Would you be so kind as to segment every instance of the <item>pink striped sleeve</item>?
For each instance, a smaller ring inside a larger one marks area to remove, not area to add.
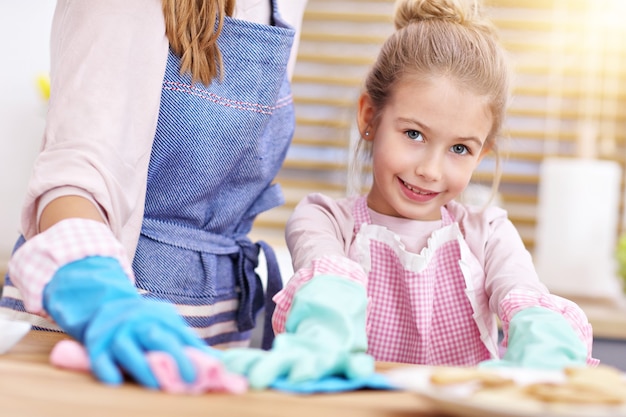
[[[100,256],[113,257],[119,261],[130,280],[134,283],[134,275],[124,247],[113,235],[108,226],[98,221],[75,218],[60,221],[45,231],[28,240],[15,252],[9,263],[9,276],[22,295],[26,310],[32,313],[46,316],[42,305],[43,289],[59,268],[71,262],[90,256]]]
[[[289,311],[291,307],[293,298],[297,291],[305,284],[316,276],[323,275],[333,275],[340,276],[367,286],[367,277],[361,266],[357,263],[347,258],[338,256],[326,256],[312,261],[310,267],[302,268],[290,279],[286,287],[273,297],[274,302],[275,300],[276,306],[272,321],[273,327],[276,334],[281,333],[285,331],[285,325]]]
[[[576,303],[553,294],[544,294],[525,291],[513,290],[500,302],[499,309],[499,315],[502,322],[502,326],[504,335],[503,346],[507,346],[508,338],[508,330],[509,324],[513,316],[522,309],[533,307],[543,307],[561,314],[571,325],[581,340],[586,344],[588,353],[587,360],[588,365],[595,366],[599,364],[599,360],[591,357],[593,338],[592,327],[582,309]]]

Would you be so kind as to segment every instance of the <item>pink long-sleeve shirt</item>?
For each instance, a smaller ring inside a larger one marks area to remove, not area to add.
[[[447,210],[459,225],[460,230],[471,252],[478,262],[470,264],[470,274],[475,289],[484,288],[484,295],[476,296],[472,303],[477,308],[476,317],[485,317],[495,314],[500,318],[505,335],[504,346],[507,342],[508,324],[515,313],[526,307],[540,306],[559,312],[568,320],[588,349],[588,363],[597,365],[597,360],[591,357],[592,339],[592,330],[583,311],[575,303],[552,294],[539,279],[534,267],[531,255],[526,249],[518,232],[507,216],[506,211],[498,207],[475,208],[452,201],[447,206]],[[318,274],[335,274],[367,285],[367,276],[357,261],[350,258],[351,248],[355,240],[353,211],[357,196],[336,200],[321,194],[311,194],[301,201],[287,224],[286,233],[287,244],[291,253],[295,274],[284,290],[275,297],[277,304],[273,320],[276,332],[283,332],[293,297],[299,287]],[[397,236],[409,252],[419,253],[426,245],[428,239],[435,230],[441,228],[441,221],[418,221],[388,216],[368,210],[373,223],[387,228]]]
[[[497,313],[499,303],[513,288],[526,290],[547,295],[548,290],[538,277],[533,264],[531,255],[526,249],[516,228],[509,220],[505,211],[496,207],[488,207],[483,211],[479,208],[473,208],[452,201],[447,208],[458,223],[470,250],[484,268],[484,287],[489,297],[489,309]],[[348,256],[354,237],[354,221],[352,213],[354,198],[334,200],[321,194],[311,194],[302,201],[287,224],[286,235],[287,244],[292,256],[295,271],[310,265],[313,260],[329,256]],[[398,235],[409,251],[417,253],[425,246],[428,238],[434,230],[440,227],[441,221],[423,222],[383,215],[370,210],[370,215],[374,223],[385,226]]]

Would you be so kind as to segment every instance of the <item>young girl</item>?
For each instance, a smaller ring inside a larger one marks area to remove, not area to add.
[[[246,237],[257,214],[283,203],[281,192],[272,182],[283,161],[293,133],[294,118],[289,79],[295,39],[306,0],[203,0],[127,0],[78,2],[58,0],[51,35],[51,93],[42,149],[35,163],[22,213],[21,236],[15,248],[0,305],[5,315],[32,322],[37,329],[63,330],[86,346],[94,374],[105,383],[118,384],[126,373],[147,387],[159,386],[144,357],[148,351],[163,351],[175,358],[186,382],[195,379],[195,368],[184,352],[185,346],[247,346],[257,313],[265,304],[263,289],[255,270],[261,245]],[[280,285],[280,276],[268,274],[269,287]],[[294,26],[279,13],[278,4],[282,5]],[[272,251],[264,245],[269,262]]]
[[[572,302],[550,294],[538,279],[530,256],[504,210],[493,207],[469,207],[454,201],[465,189],[479,163],[488,152],[495,152],[509,94],[509,68],[492,26],[481,15],[477,3],[458,0],[399,0],[395,18],[396,32],[387,40],[366,80],[365,89],[358,102],[358,127],[362,140],[359,148],[372,158],[372,186],[366,195],[335,200],[320,194],[309,195],[298,206],[287,225],[286,236],[296,274],[275,298],[274,329],[278,334],[271,352],[227,352],[228,363],[232,370],[248,375],[252,386],[263,387],[284,376],[294,383],[336,374],[355,379],[373,372],[373,360],[421,364],[467,366],[507,365],[546,368],[598,362],[591,357],[592,330],[583,312]],[[501,320],[506,352],[500,362],[497,317]]]

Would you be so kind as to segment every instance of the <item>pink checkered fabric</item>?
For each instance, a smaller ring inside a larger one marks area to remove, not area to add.
[[[408,271],[391,247],[382,242],[370,240],[370,253],[371,265],[367,287],[370,300],[370,310],[368,316],[368,351],[376,360],[420,364],[470,366],[490,358],[489,352],[481,340],[479,330],[473,318],[473,311],[465,291],[465,282],[459,263],[461,255],[458,240],[452,240],[445,243],[432,253],[430,259],[421,271]],[[371,223],[364,198],[355,205],[355,224]],[[450,225],[453,221],[444,209],[443,227]]]
[[[100,222],[92,220],[74,218],[62,220],[45,231],[28,240],[15,252],[10,261],[8,267],[11,280],[21,293],[26,310],[32,313],[47,317],[42,305],[43,291],[46,284],[50,281],[57,270],[68,263],[90,256],[103,256],[117,258],[130,280],[134,283],[134,275],[124,247],[113,235],[108,226]]]
[[[591,366],[597,366],[600,361],[591,356],[593,339],[592,327],[588,321],[586,315],[578,305],[571,301],[553,294],[540,294],[533,292],[518,290],[513,290],[500,302],[499,309],[499,315],[501,319],[504,336],[502,345],[506,347],[508,343],[508,331],[510,322],[513,316],[518,312],[526,308],[533,307],[543,307],[561,314],[570,323],[581,340],[586,344],[588,353],[587,360],[587,364]]]
[[[310,267],[298,270],[294,276],[283,289],[273,297],[276,307],[272,319],[272,323],[275,334],[285,332],[285,324],[296,292],[305,284],[316,276],[328,274],[333,275],[340,276],[353,281],[358,282],[365,286],[367,278],[361,266],[357,263],[345,257],[333,256],[318,259],[313,261]]]

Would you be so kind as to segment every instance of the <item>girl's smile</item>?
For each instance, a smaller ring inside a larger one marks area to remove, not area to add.
[[[426,190],[417,186],[413,186],[404,181],[400,178],[397,178],[403,187],[402,189],[407,197],[408,198],[417,202],[425,202],[429,201],[434,198],[439,194],[438,192]]]

